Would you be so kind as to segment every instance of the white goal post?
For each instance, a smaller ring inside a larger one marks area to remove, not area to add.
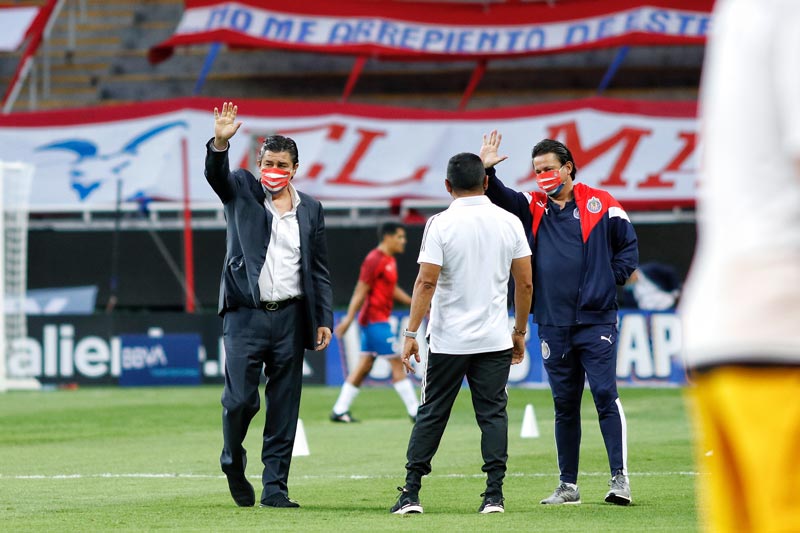
[[[15,340],[27,338],[27,319],[25,308],[27,285],[28,226],[29,200],[34,170],[33,165],[20,162],[0,162],[0,204],[2,211],[0,218],[0,287],[3,291],[2,306],[0,306],[0,392],[12,389],[37,389],[41,387],[39,381],[35,379],[8,375],[7,360],[10,349]]]

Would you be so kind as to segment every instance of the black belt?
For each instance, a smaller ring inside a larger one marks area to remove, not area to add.
[[[260,304],[261,309],[268,311],[277,311],[282,309],[294,303],[300,302],[302,299],[302,297],[296,297],[280,301],[261,301]]]

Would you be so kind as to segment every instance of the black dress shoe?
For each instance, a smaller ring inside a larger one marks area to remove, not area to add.
[[[247,480],[243,474],[226,475],[230,492],[236,504],[242,507],[252,507],[255,503],[255,499],[254,488]]]
[[[300,504],[294,501],[289,499],[286,495],[282,494],[278,494],[270,497],[266,500],[262,500],[260,506],[263,507],[286,508],[299,508]]]

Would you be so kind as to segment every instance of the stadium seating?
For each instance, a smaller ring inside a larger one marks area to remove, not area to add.
[[[79,2],[69,1],[58,17],[49,41],[41,46],[36,61],[41,69],[43,54],[50,56],[51,70],[50,92],[37,98],[38,109],[90,106],[190,96],[194,93],[209,46],[180,47],[169,60],[154,66],[147,61],[147,49],[169,37],[180,19],[183,8],[182,0],[151,0],[143,3],[130,0],[85,0],[85,11],[81,11]],[[339,100],[354,60],[350,57],[268,50],[234,50],[222,49],[198,95],[231,98],[281,98]],[[607,69],[617,54],[616,48],[554,55],[491,61],[468,108],[490,108],[594,96]],[[369,59],[351,97],[350,101],[442,109],[455,109],[468,82],[475,62],[397,62]],[[703,46],[672,46],[668,47],[634,47],[628,53],[604,95],[661,100],[695,100],[703,54]],[[8,84],[19,54],[10,54],[0,64],[0,78],[4,87]],[[29,101],[22,95],[15,104],[14,111],[29,109]],[[70,47],[70,20],[75,20],[74,49]],[[19,3],[41,5],[45,0],[29,0]]]

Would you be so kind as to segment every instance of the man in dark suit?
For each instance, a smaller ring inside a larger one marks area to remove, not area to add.
[[[243,123],[236,121],[237,107],[226,101],[220,111],[215,107],[215,136],[207,144],[205,171],[207,180],[223,203],[227,224],[226,255],[221,278],[219,312],[223,319],[223,335],[225,351],[225,384],[222,396],[224,444],[220,460],[233,500],[240,506],[254,506],[255,492],[245,475],[246,451],[242,445],[250,422],[260,407],[259,381],[262,369],[267,379],[265,397],[268,410],[265,425],[261,457],[263,464],[261,506],[292,508],[300,505],[288,498],[287,483],[297,424],[301,392],[304,349],[324,350],[330,342],[333,319],[323,210],[320,202],[296,190],[290,183],[299,166],[297,146],[292,139],[277,135],[266,138],[259,154],[260,180],[246,169],[230,170],[228,155],[229,141]]]

